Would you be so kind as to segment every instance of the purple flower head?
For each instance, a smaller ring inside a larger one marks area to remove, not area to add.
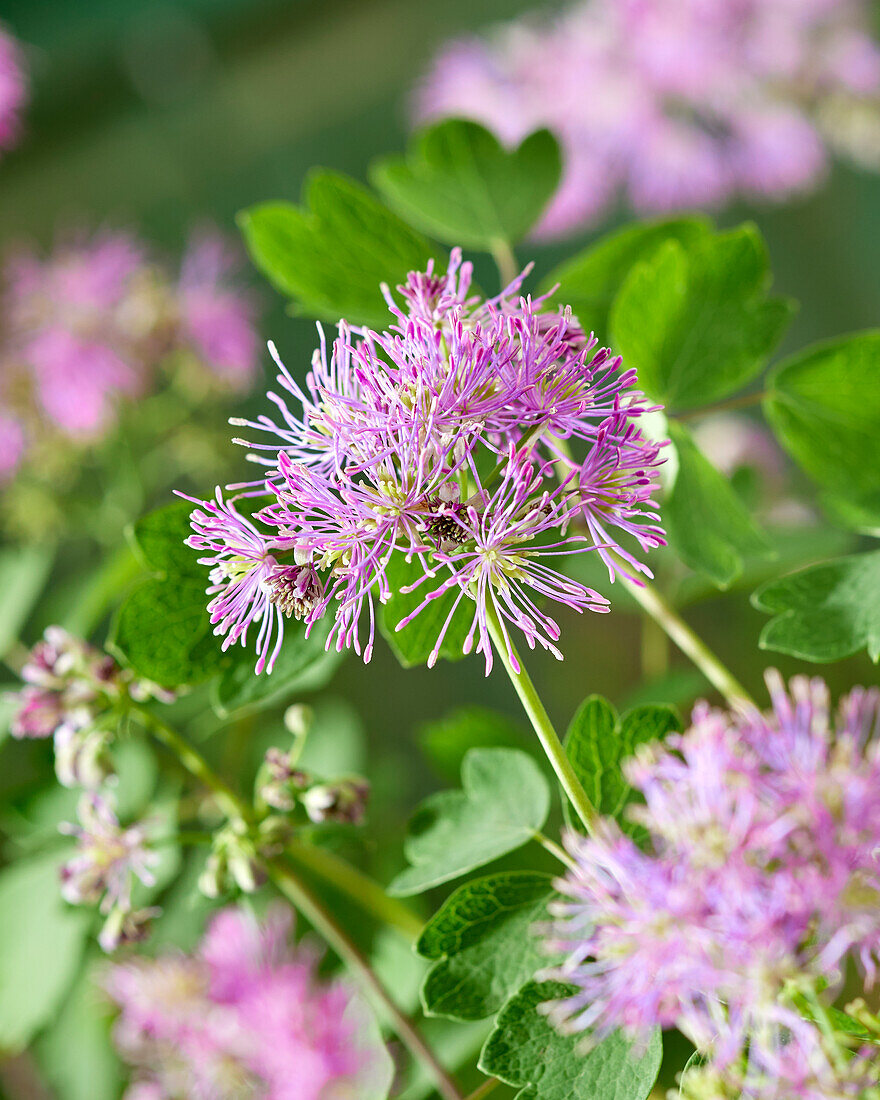
[[[219,487],[214,501],[205,502],[179,494],[198,506],[191,514],[192,534],[186,544],[206,555],[198,559],[200,564],[211,566],[207,594],[213,597],[208,606],[215,634],[224,636],[223,650],[240,641],[245,646],[249,627],[254,623],[259,623],[256,672],[272,671],[283,640],[284,616],[296,611],[297,602],[310,592],[307,567],[282,567],[271,552],[276,545],[261,534],[249,519],[239,513],[231,502],[226,502]]]
[[[499,631],[510,659],[516,661],[510,626],[558,656],[559,625],[540,607],[549,598],[578,610],[607,611],[608,600],[550,567],[545,558],[598,550],[614,574],[648,570],[620,541],[622,535],[643,551],[662,544],[664,536],[651,500],[662,450],[639,430],[638,419],[652,409],[636,388],[636,374],[584,332],[569,308],[549,311],[544,298],[533,300],[520,294],[525,272],[489,301],[470,294],[470,267],[454,248],[446,273],[411,273],[394,295],[384,287],[392,320],[386,331],[354,330],[342,321],[331,350],[323,335],[302,388],[270,348],[279,368],[279,391],[269,395],[281,415],[237,422],[260,434],[250,457],[266,469],[263,480],[232,486],[248,496],[268,495],[272,501],[242,525],[237,513],[213,516],[206,563],[216,566],[211,615],[230,644],[254,618],[267,623],[275,610],[290,607],[310,631],[316,621],[332,614],[327,643],[372,655],[377,608],[396,595],[388,576],[394,560],[414,566],[417,576],[404,592],[422,588],[423,598],[399,629],[445,593],[453,593],[453,614],[472,616],[464,651],[478,650],[492,667],[492,634]],[[195,513],[193,547],[203,548],[206,518]],[[451,615],[441,627],[428,664],[434,664],[451,623]],[[270,626],[257,643],[261,655],[269,642]],[[575,521],[586,528],[586,534],[567,533]]]
[[[427,594],[421,604],[397,626],[400,630],[433,600],[452,590],[457,596],[429,659],[429,666],[435,662],[452,617],[461,603],[474,602],[471,628],[464,643],[464,652],[470,652],[476,640],[476,652],[485,655],[487,675],[493,664],[490,624],[497,621],[512,663],[519,670],[509,637],[509,625],[519,628],[531,649],[537,643],[561,659],[556,643],[561,633],[555,621],[538,607],[534,598],[547,597],[576,610],[608,611],[609,605],[604,597],[545,564],[543,558],[582,552],[590,542],[584,535],[561,536],[579,505],[569,490],[571,478],[555,488],[548,490],[541,468],[513,450],[513,445],[499,485],[493,492],[481,490],[461,508],[450,513],[442,542],[450,549],[438,548],[433,557],[450,572],[443,582]],[[430,584],[433,572],[422,579]]]
[[[134,878],[150,887],[155,881],[151,869],[158,861],[158,856],[148,848],[148,823],[140,823],[123,829],[106,797],[93,792],[81,796],[78,808],[78,824],[63,823],[59,828],[62,833],[74,837],[77,843],[76,853],[60,867],[61,892],[64,899],[72,905],[99,905],[101,912],[110,918],[99,940],[106,950],[112,949],[122,941],[134,938],[136,928],[152,914],[145,911],[134,915],[132,909],[132,886]]]
[[[390,1073],[386,1053],[372,1033],[365,1011],[345,984],[318,979],[315,955],[302,947],[289,947],[292,920],[288,910],[277,906],[261,924],[243,910],[226,909],[213,918],[200,948],[194,955],[167,954],[154,960],[134,959],[112,968],[104,985],[121,1010],[113,1035],[121,1055],[136,1069],[137,1081],[126,1097],[146,1095],[152,1100],[174,1100],[182,1094],[195,1100],[237,1100],[244,1095],[259,1100],[320,1100],[373,1095]]]
[[[767,2],[763,0],[578,0],[554,19],[531,17],[496,29],[489,37],[453,42],[443,48],[416,93],[414,112],[419,121],[457,115],[481,120],[510,145],[542,125],[554,130],[562,144],[565,168],[561,186],[538,227],[538,236],[556,236],[601,219],[621,193],[638,212],[653,212],[724,204],[739,195],[781,198],[813,186],[823,177],[829,145],[876,168],[880,160],[880,49],[870,34],[870,6],[866,0]]]
[[[569,1031],[591,1030],[601,1036],[617,1026],[642,1036],[654,1025],[683,1030],[725,1080],[737,1080],[744,1096],[765,1096],[754,1082],[767,1081],[783,1066],[787,1080],[796,1066],[813,1083],[836,1071],[821,1031],[805,1018],[797,996],[816,997],[839,982],[848,958],[859,964],[869,983],[875,978],[880,950],[880,878],[876,842],[880,816],[880,690],[853,689],[832,717],[825,683],[797,676],[787,692],[777,672],[767,673],[773,710],[729,713],[698,705],[688,732],[646,748],[626,767],[626,775],[646,801],[631,812],[650,834],[651,848],[644,851],[609,821],[590,839],[571,833],[567,841],[575,866],[557,885],[565,899],[555,907],[556,922],[547,931],[547,949],[565,959],[552,973],[577,988],[570,997],[547,1007],[553,1021]]]
[[[0,28],[0,149],[7,149],[16,144],[20,133],[20,114],[27,97],[27,86],[20,46],[12,36]]]
[[[191,347],[208,372],[223,383],[236,389],[246,389],[258,367],[258,344],[253,305],[247,295],[236,287],[232,280],[239,266],[239,258],[223,237],[214,232],[204,232],[194,236],[183,259],[177,290],[177,300],[182,340]]]

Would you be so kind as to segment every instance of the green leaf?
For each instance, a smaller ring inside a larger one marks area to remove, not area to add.
[[[752,603],[759,609],[775,616],[764,628],[760,640],[761,648],[773,650],[811,661],[828,662],[839,660],[865,647],[872,661],[880,661],[880,549],[815,565],[764,585],[753,594]]]
[[[674,240],[664,244],[650,260],[638,264],[628,276],[611,310],[612,343],[629,368],[637,368],[640,388],[673,411],[699,407],[735,392],[759,375],[789,323],[794,308],[788,299],[767,297],[770,278],[766,248],[757,228],[748,224],[730,232],[696,239],[685,246]]]
[[[547,1017],[537,1011],[539,1004],[564,997],[572,992],[572,988],[555,982],[529,982],[503,1008],[481,1054],[480,1069],[486,1074],[523,1089],[517,1100],[645,1100],[654,1086],[662,1057],[660,1032],[655,1030],[645,1052],[636,1058],[629,1041],[619,1032],[613,1033],[586,1052],[582,1051],[583,1035],[563,1036],[553,1028]]]
[[[35,859],[20,861],[0,873],[0,1049],[9,1052],[25,1047],[35,1034],[53,1018],[79,967],[92,919],[90,912],[70,908],[61,900],[58,878],[59,854],[51,853]]]
[[[345,655],[333,647],[328,651],[324,648],[329,624],[319,622],[306,639],[303,624],[289,621],[285,627],[284,641],[272,674],[255,675],[256,653],[237,647],[234,662],[225,668],[216,684],[213,701],[216,710],[224,718],[234,713],[239,716],[280,703],[295,693],[302,694],[320,689],[329,681]]]
[[[7,654],[21,633],[49,575],[55,556],[55,548],[49,544],[0,550],[0,591],[4,592],[0,606],[0,657]]]
[[[219,641],[214,638],[206,608],[205,580],[186,577],[176,577],[163,580],[148,580],[133,591],[118,610],[108,644],[117,651],[137,674],[166,687],[198,684],[219,672],[223,658]]]
[[[388,893],[397,896],[417,894],[487,863],[527,843],[543,825],[550,810],[550,786],[532,757],[513,749],[474,749],[467,753],[462,764],[462,790],[435,793],[423,802],[411,820],[404,846],[405,853],[412,866],[398,875],[389,886]]]
[[[641,745],[664,739],[672,732],[682,730],[680,719],[672,707],[660,705],[639,706],[620,717],[612,705],[601,696],[593,695],[585,700],[571,721],[565,739],[566,752],[590,800],[601,814],[615,818],[623,831],[632,836],[643,836],[643,829],[626,818],[625,810],[637,797],[623,773],[621,765]],[[569,828],[582,828],[581,824],[565,802],[564,807]]]
[[[880,331],[866,332],[819,344],[776,367],[769,376],[764,411],[781,444],[813,479],[832,494],[839,495],[852,506],[861,502],[877,518],[880,514],[880,376]]]
[[[454,119],[442,121],[414,136],[406,157],[392,156],[373,162],[369,178],[390,204],[410,222],[441,241],[490,252],[499,241],[514,244],[530,231],[558,186],[561,173],[561,154],[556,140],[548,130],[539,130],[526,137],[516,150],[507,151],[490,131],[473,121]]]
[[[403,667],[426,664],[458,595],[458,589],[451,590],[429,604],[403,630],[397,630],[398,624],[412,612],[432,589],[432,582],[425,582],[412,593],[402,593],[400,589],[416,581],[425,572],[416,560],[407,563],[404,554],[394,554],[389,561],[386,576],[391,591],[395,593],[380,609],[380,629]],[[465,596],[457,608],[439,651],[439,655],[449,660],[459,660],[464,656],[463,647],[473,619],[473,602]],[[440,578],[433,586],[441,584]]]
[[[678,455],[678,470],[675,483],[663,509],[663,515],[670,542],[682,561],[692,569],[706,575],[719,588],[727,588],[743,571],[745,559],[749,557],[772,557],[774,552],[770,542],[753,520],[731,485],[700,452],[686,428],[670,420],[669,433]]]
[[[465,1020],[482,1019],[495,1013],[520,986],[531,978],[546,959],[532,930],[534,923],[547,918],[547,903],[554,896],[551,877],[536,871],[503,872],[467,882],[453,893],[425,927],[416,946],[419,954],[436,961],[424,978],[421,991],[422,1003],[427,1014]]]
[[[110,1034],[112,1013],[108,999],[98,984],[96,971],[107,963],[103,960],[96,965],[85,967],[50,1028],[40,1036],[35,1046],[35,1054],[41,1069],[59,1100],[117,1100],[123,1081],[121,1065],[114,1052]]]
[[[632,225],[607,236],[557,267],[543,281],[539,289],[540,294],[550,293],[558,283],[559,290],[555,297],[561,303],[570,305],[585,330],[595,332],[601,339],[608,339],[609,316],[614,300],[630,271],[637,262],[650,259],[665,242],[672,240],[686,246],[711,234],[711,224],[707,218],[684,218]]]
[[[147,570],[155,574],[166,577],[192,577],[203,581],[206,575],[205,568],[198,564],[198,554],[185,544],[185,540],[192,534],[189,518],[194,506],[186,500],[179,500],[154,510],[137,521],[128,532],[136,553]]]
[[[384,282],[392,286],[403,281],[410,270],[424,270],[429,259],[444,260],[442,253],[379,202],[368,190],[341,174],[320,170],[307,177],[302,207],[287,202],[270,202],[252,207],[240,213],[238,220],[253,261],[278,291],[292,298],[295,311],[334,322],[343,317],[353,323],[385,328],[389,315],[379,285]]]
[[[198,564],[196,552],[183,544],[190,534],[189,515],[193,506],[186,501],[178,501],[154,511],[137,522],[129,533],[135,549],[145,567],[155,575],[133,590],[118,609],[112,626],[108,645],[119,653],[132,669],[141,676],[167,687],[197,684],[217,674],[224,660],[219,641],[214,638],[207,609],[207,569]]]

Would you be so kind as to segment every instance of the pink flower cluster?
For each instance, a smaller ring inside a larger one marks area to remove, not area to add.
[[[90,791],[80,797],[77,824],[63,823],[59,831],[76,839],[76,852],[60,867],[61,895],[72,905],[98,905],[107,919],[98,937],[99,945],[109,953],[121,945],[136,942],[145,936],[151,919],[162,911],[155,907],[136,909],[133,905],[132,890],[135,878],[148,887],[156,884],[151,868],[157,864],[159,857],[148,845],[149,823],[143,822],[122,828],[107,795]]]
[[[721,205],[737,195],[782,198],[815,184],[823,174],[829,144],[873,166],[880,166],[880,48],[869,35],[870,6],[865,0],[583,0],[556,18],[537,17],[497,28],[490,36],[454,42],[442,49],[415,95],[415,114],[421,121],[456,114],[483,122],[510,144],[543,125],[555,131],[564,148],[564,179],[537,232],[550,237],[598,221],[619,194],[641,213]]]
[[[159,364],[186,359],[197,364],[207,385],[243,388],[256,371],[258,344],[253,303],[231,281],[238,262],[223,240],[214,233],[197,234],[189,246],[178,278],[153,259],[141,242],[124,232],[103,232],[61,243],[47,259],[27,249],[12,253],[5,264],[5,289],[0,305],[0,481],[9,478],[30,449],[58,436],[83,443],[98,439],[114,426],[121,402],[134,400],[156,386]]]
[[[306,620],[308,630],[329,611],[333,618],[327,644],[352,648],[369,660],[374,642],[376,607],[396,593],[387,575],[392,561],[409,563],[412,577],[404,592],[419,592],[416,608],[396,625],[400,630],[437,599],[449,595],[451,606],[428,662],[433,665],[455,614],[470,623],[462,651],[482,653],[491,669],[493,632],[515,662],[510,628],[558,656],[559,627],[539,604],[552,599],[576,610],[607,611],[607,599],[553,567],[556,557],[597,550],[611,574],[649,572],[621,539],[644,551],[664,541],[651,498],[661,451],[637,426],[649,405],[635,388],[636,374],[582,331],[568,308],[550,313],[545,302],[520,296],[521,276],[498,297],[486,301],[470,294],[471,268],[455,249],[447,273],[412,273],[399,289],[402,307],[385,287],[392,321],[385,332],[353,330],[343,321],[331,349],[322,336],[303,390],[278,359],[280,393],[269,393],[279,416],[234,422],[257,434],[252,457],[267,468],[265,479],[236,488],[248,498],[271,493],[272,501],[250,518],[217,491],[216,501],[194,501],[192,545],[211,569],[211,617],[226,646],[246,640],[250,626],[257,624],[258,672],[271,667],[280,649],[286,615]],[[586,533],[568,533],[574,523]]]
[[[20,132],[20,113],[27,97],[27,86],[20,47],[14,38],[0,27],[0,150],[10,149],[17,142]]]
[[[174,698],[170,694],[122,669],[112,657],[96,649],[57,626],[50,626],[31,652],[21,671],[24,688],[8,696],[17,706],[11,724],[11,734],[18,739],[54,738],[56,772],[63,785],[97,789],[109,773],[106,749],[111,730],[101,720],[129,697],[141,701],[153,695],[167,702]]]
[[[627,777],[646,802],[632,814],[650,832],[651,850],[643,850],[609,821],[591,838],[567,837],[574,868],[556,885],[565,898],[555,908],[556,923],[546,930],[549,951],[566,959],[552,974],[576,988],[572,996],[547,1006],[552,1019],[564,1029],[602,1035],[619,1026],[639,1036],[655,1026],[676,1027],[691,1039],[709,1063],[700,1076],[729,1086],[704,1095],[771,1098],[865,1095],[866,1082],[877,1083],[880,1066],[864,1051],[840,1056],[813,1021],[827,1018],[827,988],[838,989],[849,959],[860,966],[870,985],[880,962],[880,866],[876,839],[880,833],[880,690],[856,688],[841,701],[835,720],[830,714],[828,689],[820,679],[794,678],[788,693],[778,673],[769,672],[772,712],[727,713],[699,705],[688,732],[641,752],[626,768]]]
[[[380,1094],[375,1082],[388,1074],[388,1058],[377,1038],[372,1037],[365,1013],[344,984],[319,980],[315,972],[317,959],[308,950],[288,946],[292,922],[290,911],[282,907],[270,910],[262,925],[245,911],[229,908],[215,916],[198,951],[190,957],[175,953],[152,960],[140,958],[113,967],[106,980],[107,991],[122,1010],[113,1035],[121,1055],[136,1068],[137,1078],[126,1093],[126,1100],[236,1100],[245,1096],[258,1100],[358,1100]]]

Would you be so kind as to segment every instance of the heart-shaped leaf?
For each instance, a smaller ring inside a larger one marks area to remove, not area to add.
[[[490,251],[500,242],[515,244],[532,228],[559,184],[562,162],[557,142],[548,130],[539,130],[529,136],[515,149],[507,152],[492,133],[474,121],[452,119],[441,122],[416,135],[406,157],[388,157],[373,163],[370,179],[387,200],[404,218],[438,239],[451,244]]]
[[[396,877],[387,890],[397,896],[417,894],[491,861],[531,840],[547,819],[550,803],[550,786],[533,759],[524,753],[513,749],[473,749],[465,756],[462,767],[462,790],[440,792],[429,797],[417,810],[411,822],[404,848],[411,866]]]
[[[410,270],[424,270],[430,258],[445,262],[442,249],[433,246],[377,200],[367,189],[337,172],[321,171],[311,173],[306,183],[303,207],[286,202],[270,202],[249,208],[239,215],[239,224],[254,263],[280,292],[292,298],[296,312],[335,322],[340,319],[384,329],[390,317],[379,286],[385,281],[392,286],[403,281]]]

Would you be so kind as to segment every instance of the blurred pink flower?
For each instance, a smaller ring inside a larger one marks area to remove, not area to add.
[[[12,36],[0,28],[0,149],[8,149],[17,142],[20,131],[20,113],[27,96],[27,87],[22,56],[18,43]]]
[[[215,917],[195,955],[166,955],[155,960],[135,959],[111,969],[105,985],[121,1010],[114,1037],[121,1054],[138,1069],[138,1079],[126,1094],[126,1100],[173,1100],[183,1095],[192,1100],[231,1100],[246,1095],[257,1100],[364,1100],[379,1092],[376,1083],[389,1074],[388,1058],[349,988],[340,982],[327,982],[316,977],[316,957],[304,948],[289,946],[293,914],[279,905],[260,924],[247,912],[230,907]]]
[[[739,194],[781,198],[816,184],[825,168],[827,144],[868,163],[880,164],[880,50],[868,31],[868,4],[860,0],[583,0],[553,20],[524,20],[497,28],[486,38],[451,42],[441,51],[416,93],[414,111],[419,120],[458,115],[478,119],[511,145],[539,126],[549,126],[561,140],[565,159],[564,179],[537,232],[551,237],[598,220],[619,193],[639,211],[653,212],[693,206],[718,206]]]
[[[24,430],[18,419],[8,412],[0,408],[0,485],[12,478],[24,456],[26,445],[26,439]]]
[[[115,352],[113,348],[96,341],[84,340],[62,327],[47,327],[24,347],[24,354],[33,372],[38,397],[43,410],[62,431],[73,437],[91,438],[102,433],[113,421],[115,399],[120,395],[133,396],[141,387],[141,381],[135,369]]]
[[[177,290],[182,342],[189,345],[202,362],[206,370],[224,383],[237,389],[246,388],[257,368],[260,342],[255,326],[255,307],[250,297],[235,287],[231,280],[239,265],[239,258],[221,235],[204,231],[193,238],[183,259]]]
[[[157,389],[163,365],[176,366],[175,352],[186,350],[194,354],[196,368],[211,391],[246,388],[258,363],[255,303],[229,280],[235,266],[235,256],[218,233],[203,233],[195,238],[184,259],[179,278],[152,256],[148,247],[129,232],[101,230],[91,235],[76,235],[61,241],[45,256],[26,246],[11,251],[4,264],[5,285],[0,310],[2,374],[5,382],[0,424],[7,426],[0,444],[0,479],[11,476],[24,454],[24,442],[59,436],[90,444],[107,435],[115,426],[120,405]]]

